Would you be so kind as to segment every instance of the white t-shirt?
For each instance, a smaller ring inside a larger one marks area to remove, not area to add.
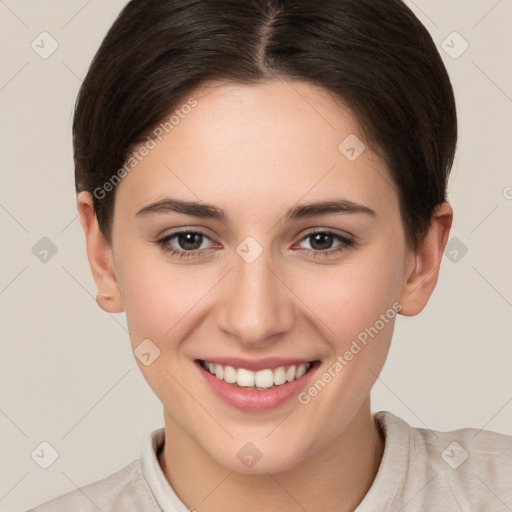
[[[374,414],[374,418],[385,439],[384,454],[376,477],[365,498],[353,512],[512,512],[512,437],[486,430],[467,428],[445,432],[413,427],[389,411],[381,411]],[[146,512],[187,512],[191,510],[180,501],[161,470],[157,457],[164,440],[164,427],[154,431],[146,438],[141,457],[110,476],[70,492],[33,509],[28,512]]]

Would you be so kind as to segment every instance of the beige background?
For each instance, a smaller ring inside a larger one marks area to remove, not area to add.
[[[2,256],[0,270],[0,365],[0,511],[23,511],[55,496],[111,474],[139,456],[144,435],[163,424],[161,406],[141,376],[130,349],[123,315],[108,315],[99,309],[94,299],[96,291],[86,259],[85,244],[75,208],[71,139],[72,110],[78,88],[99,43],[126,0],[0,0],[0,67],[1,157],[0,218]],[[452,233],[469,250],[454,263],[445,255],[436,292],[424,312],[415,318],[398,317],[391,353],[373,391],[373,410],[390,410],[415,426],[443,430],[469,427],[485,428],[512,435],[512,270],[512,153],[512,69],[510,65],[512,2],[508,0],[417,0],[407,2],[433,35],[451,75],[459,109],[460,141],[449,189],[449,199],[456,213]],[[44,471],[32,460],[31,453],[45,440],[60,454],[54,464]],[[45,30],[58,42],[58,49],[45,60],[30,45]],[[42,237],[48,237],[59,251],[44,264],[31,251]],[[453,32],[458,32],[470,47],[455,59],[464,42]]]

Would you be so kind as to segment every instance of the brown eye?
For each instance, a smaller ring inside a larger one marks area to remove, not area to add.
[[[326,255],[345,250],[351,247],[355,244],[354,240],[349,239],[345,237],[329,231],[319,231],[315,232],[309,233],[300,241],[302,242],[309,240],[310,248],[304,247],[306,251],[314,256],[321,255]]]
[[[201,256],[206,250],[210,248],[212,244],[206,247],[202,244],[210,238],[201,232],[189,230],[190,231],[181,231],[170,234],[156,241],[157,244],[166,252],[178,257],[194,257]]]
[[[189,251],[195,250],[199,249],[202,243],[203,239],[203,235],[199,233],[185,232],[187,233],[180,233],[174,236],[177,242],[181,249]]]
[[[311,245],[313,249],[318,250],[327,250],[331,248],[334,241],[333,235],[326,233],[315,233],[309,237],[311,240]]]

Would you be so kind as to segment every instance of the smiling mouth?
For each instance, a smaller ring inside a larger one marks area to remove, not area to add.
[[[257,371],[253,371],[243,368],[237,368],[232,366],[209,362],[204,360],[197,360],[203,369],[218,379],[237,387],[254,390],[267,390],[279,387],[299,379],[311,370],[314,366],[319,364],[318,360],[306,363],[286,365],[272,369],[268,368]]]

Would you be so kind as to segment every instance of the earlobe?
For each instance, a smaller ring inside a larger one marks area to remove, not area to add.
[[[106,311],[112,313],[116,313],[124,311],[120,295],[114,264],[112,249],[100,230],[93,204],[92,195],[88,192],[80,192],[77,197],[77,208],[80,216],[80,220],[86,239],[87,254],[92,273],[98,290],[96,300],[99,306]]]
[[[399,301],[402,306],[400,313],[406,316],[414,316],[423,310],[434,290],[438,279],[440,266],[445,246],[447,242],[453,219],[453,212],[449,204],[445,202],[437,206],[428,233],[420,242],[415,252],[412,256],[406,275],[406,280],[403,285]]]

